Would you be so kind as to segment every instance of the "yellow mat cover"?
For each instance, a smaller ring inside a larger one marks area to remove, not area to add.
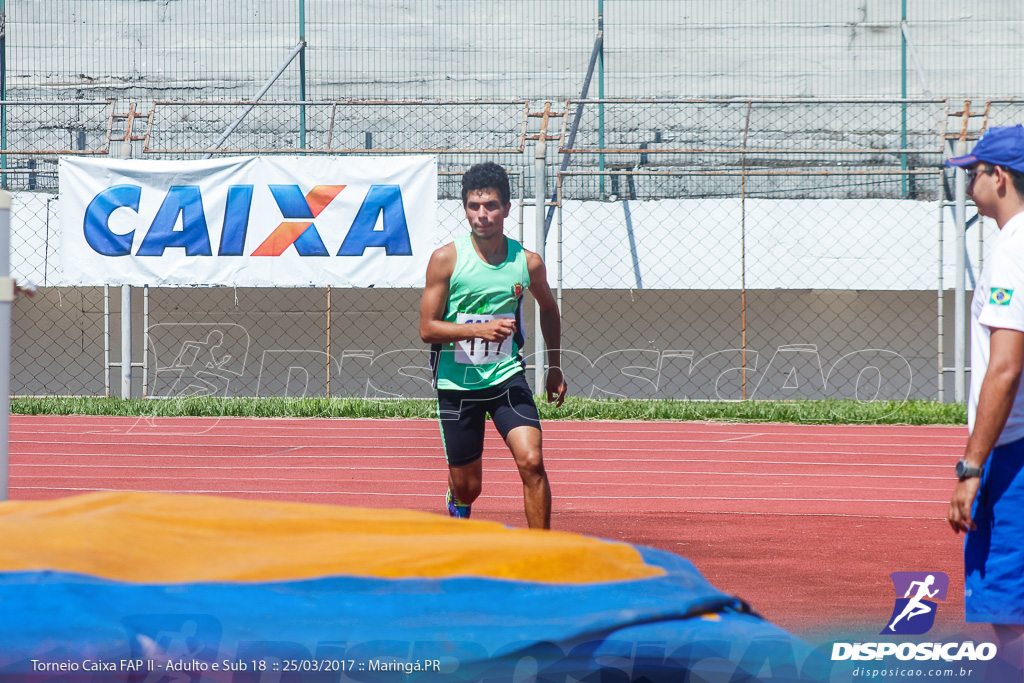
[[[9,501],[0,504],[0,572],[51,569],[140,583],[189,583],[215,581],[281,581],[335,575],[396,578],[474,576],[539,582],[591,583],[640,579],[665,574],[662,568],[647,565],[633,546],[554,531],[512,529],[493,522],[451,519],[440,515],[400,510],[377,510],[299,503],[260,501],[208,496],[133,492],[103,492],[47,501]]]

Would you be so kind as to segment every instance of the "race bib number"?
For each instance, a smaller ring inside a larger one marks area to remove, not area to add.
[[[457,364],[476,365],[493,364],[511,357],[512,345],[512,340],[511,336],[499,343],[488,342],[478,338],[456,342],[454,359]],[[457,313],[456,322],[460,324],[467,323],[482,323],[497,319],[514,319],[514,314],[497,314],[493,315]]]

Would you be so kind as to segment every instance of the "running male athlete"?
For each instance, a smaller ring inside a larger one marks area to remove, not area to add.
[[[511,209],[509,180],[504,169],[493,162],[474,165],[462,178],[462,200],[471,231],[435,251],[430,258],[421,304],[420,335],[423,341],[432,345],[431,362],[437,392],[442,439],[449,468],[447,507],[450,516],[468,518],[474,501],[481,494],[485,416],[489,414],[515,459],[523,484],[526,519],[530,528],[550,528],[551,492],[542,457],[542,440],[539,416],[525,374],[522,325],[523,289],[529,289],[539,306],[541,331],[547,346],[546,400],[561,405],[568,389],[560,368],[561,327],[558,307],[550,289],[541,257],[504,236],[504,221]]]

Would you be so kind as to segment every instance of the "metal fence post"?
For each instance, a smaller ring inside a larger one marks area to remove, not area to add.
[[[121,328],[121,395],[122,399],[130,399],[132,395],[132,322],[131,318],[132,294],[131,285],[121,285],[121,310],[120,314]],[[130,159],[132,155],[132,147],[130,140],[124,142],[121,147],[121,159]]]
[[[299,100],[304,104],[300,104],[300,146],[303,151],[299,153],[304,156],[307,144],[306,107],[304,103],[306,99],[306,62],[305,51],[304,49],[299,53],[300,67]],[[305,0],[299,0],[299,12],[298,16],[299,24],[299,43],[305,46]]]
[[[9,436],[11,312],[14,295],[14,283],[10,276],[10,211],[13,199],[9,192],[0,189],[0,501],[7,501],[9,493]]]
[[[965,238],[966,224],[966,191],[967,185],[965,168],[957,167],[955,171],[955,222],[956,226],[954,316],[954,400],[959,403],[965,402],[966,358],[966,242]],[[967,152],[966,141],[958,140],[955,146],[955,156],[964,156]]]
[[[937,399],[940,403],[944,402],[945,367],[944,352],[944,293],[945,289],[944,280],[944,257],[943,253],[944,243],[944,216],[945,206],[941,199],[938,203],[937,240],[938,287],[937,294],[937,369],[938,373],[937,382]]]
[[[598,98],[602,101],[598,106],[598,142],[599,148],[603,149],[606,143],[605,136],[605,106],[603,102],[605,95],[605,79],[604,60],[603,39],[604,31],[603,0],[598,0],[598,33],[601,37],[598,53]],[[602,152],[598,157],[598,169],[603,172],[605,168],[605,156]],[[604,189],[605,175],[599,176],[600,193],[603,199]]]
[[[907,90],[907,34],[901,30],[901,97],[904,101],[901,105],[901,149],[907,149],[907,105],[905,101],[908,97]],[[906,28],[907,12],[907,0],[902,0],[901,7],[901,28]],[[901,179],[901,194],[902,198],[908,198],[908,177],[904,174]],[[908,158],[905,152],[900,155],[902,171],[908,170]]]
[[[6,77],[7,73],[6,26],[6,0],[0,0],[0,102],[4,102],[0,106],[0,149],[8,150],[7,108],[6,103],[7,96]],[[8,163],[7,154],[0,154],[0,169],[6,171]],[[3,171],[0,175],[0,186],[6,189],[8,185],[7,173]]]
[[[545,256],[545,241],[546,160],[546,147],[545,136],[543,131],[536,144],[535,153],[536,170],[535,209],[536,243],[534,247],[543,260]],[[540,311],[539,306],[535,301],[534,308],[534,329],[535,381],[534,391],[539,394],[544,393],[545,351],[545,346],[540,323]]]

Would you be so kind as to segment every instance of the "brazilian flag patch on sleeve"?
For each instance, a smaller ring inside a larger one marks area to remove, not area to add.
[[[989,303],[996,305],[1004,306],[1009,305],[1013,294],[1013,289],[997,288],[992,288],[990,292],[990,298]]]

